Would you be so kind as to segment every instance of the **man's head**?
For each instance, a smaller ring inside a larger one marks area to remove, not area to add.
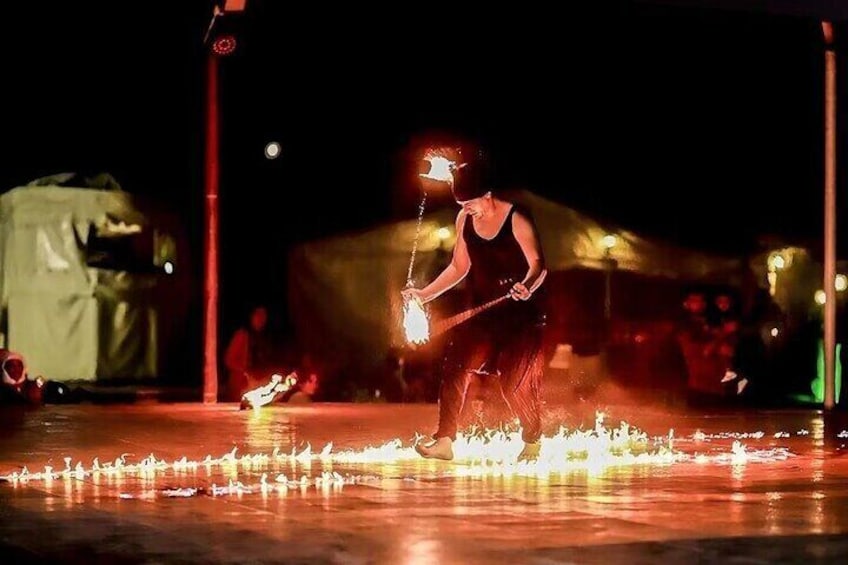
[[[731,311],[733,304],[733,299],[729,294],[725,293],[721,293],[715,297],[714,302],[715,306],[719,312],[723,313],[727,313]]]
[[[705,312],[707,308],[707,301],[703,292],[697,291],[690,291],[686,296],[683,305],[686,311],[692,314],[701,314]]]
[[[264,306],[257,306],[251,311],[250,322],[251,329],[258,332],[264,330],[267,324],[268,315],[267,310]]]
[[[491,189],[490,163],[486,154],[480,148],[473,146],[467,146],[460,154],[464,164],[458,171],[452,189],[454,199],[458,202],[465,202],[484,197]]]
[[[300,386],[300,390],[304,393],[310,396],[314,396],[319,388],[319,378],[317,374],[313,372],[308,374],[307,378],[302,382]]]
[[[478,217],[486,214],[487,210],[491,210],[492,204],[492,193],[488,191],[481,196],[473,198],[469,200],[461,200],[457,199],[457,202],[468,215],[472,217]]]

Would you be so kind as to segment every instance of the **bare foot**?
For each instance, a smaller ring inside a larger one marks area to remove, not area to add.
[[[452,448],[452,439],[448,437],[441,437],[436,440],[426,445],[422,442],[417,443],[415,446],[416,451],[423,457],[426,458],[446,460],[452,460],[454,456]]]
[[[537,460],[540,452],[541,443],[537,442],[534,443],[525,443],[525,445],[518,457],[518,461],[533,461]]]

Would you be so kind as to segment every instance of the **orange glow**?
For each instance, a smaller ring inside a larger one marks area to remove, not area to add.
[[[224,12],[240,12],[245,10],[246,0],[226,0],[224,6]]]

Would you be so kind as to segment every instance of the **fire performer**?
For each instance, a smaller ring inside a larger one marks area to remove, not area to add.
[[[430,152],[452,161],[453,176],[447,182],[460,209],[455,220],[457,237],[451,261],[444,270],[422,289],[408,288],[402,292],[405,300],[417,300],[422,305],[434,300],[466,279],[472,305],[482,304],[506,295],[510,298],[456,326],[447,336],[439,396],[439,423],[432,442],[416,444],[416,450],[425,458],[452,460],[458,422],[473,374],[487,374],[496,379],[505,402],[521,423],[524,446],[519,458],[523,460],[537,459],[539,453],[541,430],[540,388],[543,369],[543,331],[545,319],[542,283],[547,272],[537,229],[529,211],[517,204],[495,196],[490,188],[491,165],[482,151],[468,147],[449,147]],[[423,183],[440,182],[422,174]]]
[[[271,345],[266,335],[266,328],[268,320],[268,312],[266,307],[262,305],[256,305],[251,309],[247,325],[237,329],[232,336],[225,351],[224,361],[227,371],[226,400],[232,402],[239,402],[245,392],[264,383],[268,370],[272,366],[271,351]]]

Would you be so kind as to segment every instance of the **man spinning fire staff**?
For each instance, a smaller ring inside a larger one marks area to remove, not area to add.
[[[447,160],[451,165],[449,178],[442,179],[426,174],[420,175],[426,191],[435,189],[432,183],[448,184],[460,209],[455,220],[457,238],[450,264],[424,288],[407,288],[401,292],[406,302],[413,301],[422,305],[434,300],[466,279],[472,304],[495,304],[450,330],[446,344],[439,395],[439,424],[431,442],[419,442],[415,448],[422,457],[453,460],[453,443],[456,438],[458,421],[473,374],[488,374],[496,379],[505,402],[521,423],[524,446],[518,460],[535,460],[539,454],[541,430],[541,411],[540,390],[543,365],[542,339],[545,323],[543,282],[547,272],[537,229],[529,211],[519,205],[495,196],[490,188],[491,164],[481,150],[467,144],[430,150],[424,158],[433,164]]]

